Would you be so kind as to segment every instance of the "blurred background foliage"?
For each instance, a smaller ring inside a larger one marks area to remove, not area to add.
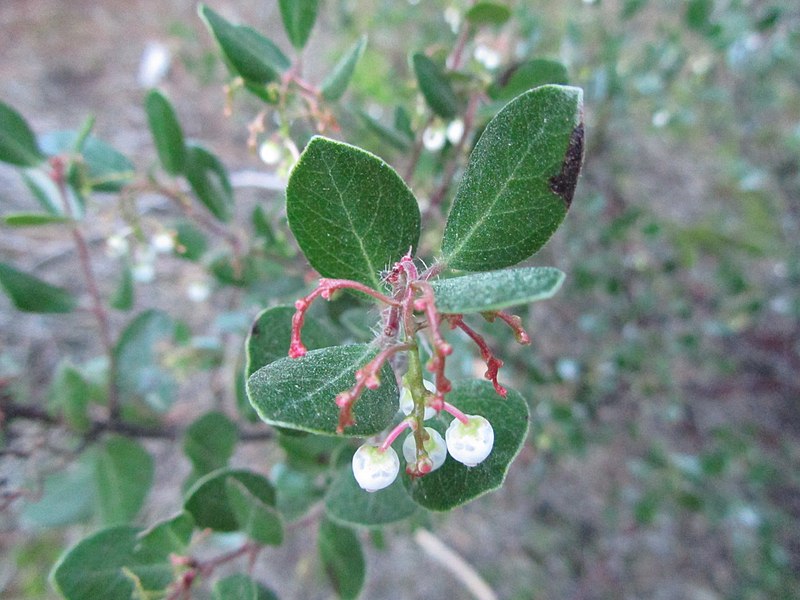
[[[532,435],[504,490],[435,522],[442,536],[468,558],[503,598],[792,598],[800,587],[800,51],[800,9],[792,3],[763,0],[642,0],[543,2],[509,1],[512,17],[505,26],[482,26],[466,50],[463,70],[490,84],[510,66],[533,58],[554,60],[565,66],[568,82],[585,88],[587,145],[585,169],[565,225],[531,264],[554,265],[568,274],[560,295],[521,312],[534,344],[521,349],[486,325],[480,328],[506,360],[504,375],[533,405]],[[281,181],[286,163],[265,167],[247,148],[247,125],[263,105],[236,93],[225,119],[224,71],[190,3],[77,2],[86,12],[50,0],[3,2],[0,21],[11,34],[0,43],[0,97],[21,110],[37,131],[78,126],[88,112],[97,116],[97,131],[146,170],[154,163],[135,71],[147,42],[164,44],[172,60],[165,83],[188,134],[211,144],[232,172],[268,171]],[[229,243],[202,232],[157,198],[98,200],[91,241],[100,254],[122,229],[134,247],[132,269],[152,266],[153,277],[137,276],[135,307],[166,309],[182,334],[158,346],[166,392],[179,398],[163,419],[169,424],[187,423],[202,409],[233,406],[244,332],[259,307],[292,301],[308,282],[283,219],[282,191],[237,190],[237,213],[245,223],[256,204],[263,215],[242,226],[256,243],[239,273],[231,268]],[[334,112],[344,139],[378,153],[402,173],[412,148],[403,123],[445,131],[443,120],[425,121],[409,60],[412,51],[443,58],[452,49],[466,2],[427,0],[326,0],[303,63],[309,80],[318,81],[363,32],[370,40],[344,104]],[[61,355],[72,356],[89,380],[98,345],[90,317],[21,316],[0,298],[0,373],[4,392],[24,404],[41,406]],[[41,529],[48,516],[10,502],[2,514],[0,586],[12,598],[49,597],[45,574],[60,546],[75,538],[75,528]],[[452,590],[421,579],[400,593],[394,587],[419,569],[400,536],[389,536],[370,545],[367,597],[457,597]],[[69,240],[48,232],[26,236],[4,227],[0,252],[69,287],[72,257],[64,257]],[[36,460],[4,454],[2,490],[9,501],[16,485],[62,464],[66,442],[32,426],[25,435],[26,451],[46,450]],[[416,196],[430,200],[447,170],[454,146],[448,141],[424,147],[414,182]],[[213,5],[268,33],[285,49],[275,2],[227,0]],[[435,256],[448,197],[425,207],[422,257]],[[10,169],[2,168],[0,202],[4,208],[28,209],[33,201]],[[161,231],[174,232],[186,256],[148,255],[148,240]],[[176,480],[159,470],[149,506],[176,501]],[[331,304],[330,316],[351,332],[370,327],[344,302]],[[281,557],[297,576],[286,597],[303,589],[302,547],[290,547]],[[108,258],[99,275],[106,295],[118,287],[120,259]],[[273,450],[248,446],[238,460],[276,463]],[[453,362],[466,376],[476,369],[470,349]],[[314,132],[307,121],[292,124],[292,138],[302,141]],[[170,443],[148,444],[158,461],[170,456]],[[86,507],[65,501],[60,508],[78,514]],[[493,113],[485,104],[478,126]]]

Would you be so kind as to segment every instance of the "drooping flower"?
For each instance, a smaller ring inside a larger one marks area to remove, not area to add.
[[[377,446],[369,444],[363,444],[354,454],[352,460],[353,473],[359,486],[369,492],[374,492],[387,487],[395,480],[399,472],[400,463],[396,452],[390,446],[384,450]]]
[[[492,451],[494,439],[493,429],[489,421],[480,415],[466,415],[467,423],[455,418],[450,424],[445,435],[447,448],[451,456],[456,460],[469,467],[473,467],[485,460]]]

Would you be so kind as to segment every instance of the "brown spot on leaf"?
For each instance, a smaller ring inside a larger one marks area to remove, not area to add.
[[[573,198],[583,160],[584,136],[584,125],[582,121],[573,130],[571,134],[569,143],[559,175],[551,177],[549,181],[550,189],[564,200],[567,209],[569,209]]]

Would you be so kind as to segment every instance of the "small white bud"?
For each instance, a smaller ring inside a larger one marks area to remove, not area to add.
[[[106,243],[106,253],[109,258],[120,258],[126,255],[129,251],[130,246],[127,239],[124,235],[114,234],[107,238]]]
[[[449,123],[446,129],[446,136],[448,141],[455,146],[460,142],[463,136],[465,128],[463,120],[459,119],[455,119]]]
[[[353,454],[352,465],[354,475],[359,486],[368,492],[373,492],[388,487],[397,477],[400,465],[399,459],[396,452],[390,447],[383,451],[377,446],[364,444]]]
[[[211,289],[209,285],[206,281],[194,281],[188,285],[186,292],[187,296],[192,302],[201,303],[208,299],[211,293]]]
[[[175,246],[175,240],[172,234],[166,231],[162,231],[152,237],[150,244],[156,253],[161,254],[172,252]]]
[[[428,127],[424,130],[422,138],[423,144],[426,150],[433,152],[440,150],[445,146],[446,138],[445,129],[441,126],[436,125]]]
[[[424,430],[428,433],[429,437],[424,443],[424,447],[432,464],[432,471],[437,469],[444,464],[447,454],[447,448],[444,440],[439,432],[434,429],[426,426]],[[417,458],[416,451],[416,441],[413,432],[405,438],[402,448],[403,455],[407,463],[412,464],[416,463]]]
[[[144,88],[149,88],[158,85],[168,72],[170,67],[171,59],[171,54],[168,47],[163,43],[155,41],[150,41],[146,46],[141,56],[137,78],[139,85]]]
[[[447,448],[451,456],[456,460],[469,467],[473,467],[485,460],[492,451],[494,439],[493,428],[487,419],[479,415],[465,415],[469,421],[465,424],[456,419],[452,421],[445,434]]]
[[[400,399],[400,408],[405,415],[410,415],[414,407],[413,398],[409,389],[405,385],[402,389]],[[424,420],[428,420],[436,415],[436,411],[432,408],[426,405],[424,413]],[[436,389],[434,384],[428,380],[423,380],[424,387],[431,393],[435,393]]]
[[[259,149],[259,158],[267,165],[273,166],[278,164],[283,158],[283,153],[281,147],[272,140],[267,140],[262,143]]]

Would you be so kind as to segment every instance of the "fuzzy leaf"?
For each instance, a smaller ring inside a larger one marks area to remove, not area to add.
[[[51,285],[42,280],[18,270],[5,263],[0,263],[0,285],[5,291],[17,309],[24,312],[43,313],[64,313],[72,311],[76,307],[77,302],[73,295],[62,288]]]
[[[95,475],[99,513],[103,524],[109,525],[129,522],[136,516],[141,508],[153,482],[154,466],[152,457],[138,442],[118,436],[113,436],[106,441],[97,456]]]
[[[232,24],[208,7],[202,4],[198,8],[199,14],[218,43],[229,66],[248,83],[257,84],[265,84],[279,79],[282,72],[289,68],[291,64],[289,60],[275,44],[250,27]]]
[[[363,54],[366,47],[367,37],[365,34],[346,52],[332,69],[328,75],[323,81],[320,88],[322,96],[329,101],[335,101],[341,98],[348,86],[351,80],[358,62]]]
[[[499,77],[498,81],[490,86],[488,93],[493,100],[507,101],[533,88],[548,84],[568,84],[568,74],[565,66],[559,62],[547,59],[533,59],[514,66],[507,70]]]
[[[194,476],[199,477],[226,466],[235,448],[238,438],[238,431],[236,426],[227,416],[220,412],[208,412],[194,421],[188,428],[185,434],[183,442],[183,450],[192,463]]]
[[[521,449],[529,428],[529,412],[526,402],[518,392],[509,389],[507,398],[503,399],[498,396],[489,382],[476,380],[455,382],[447,400],[466,414],[484,416],[492,425],[495,435],[494,447],[486,460],[475,467],[467,467],[448,456],[443,466],[429,474],[412,480],[406,473],[402,474],[404,484],[415,501],[424,507],[436,511],[446,511],[461,505],[500,487],[504,481],[511,463]]]
[[[279,0],[280,11],[286,33],[293,46],[298,49],[302,49],[305,45],[316,20],[318,10],[319,0]]]
[[[230,220],[232,213],[233,201],[233,193],[226,169],[217,156],[200,146],[191,144],[187,146],[186,163],[186,177],[195,195],[217,219],[224,222]]]
[[[280,545],[283,540],[283,527],[281,518],[274,506],[268,505],[252,493],[244,484],[233,477],[229,477],[226,481],[226,487],[229,504],[238,524],[238,528],[254,541],[266,545]]]
[[[550,298],[558,291],[565,277],[564,273],[552,267],[530,267],[474,274],[431,282],[435,295],[437,309],[443,313],[471,313],[501,310],[513,306]]]
[[[365,562],[360,541],[352,529],[337,524],[327,519],[323,519],[320,525],[318,540],[319,555],[326,573],[334,589],[340,598],[347,600],[356,599],[363,587],[365,576]]]
[[[159,159],[165,171],[173,175],[177,175],[183,172],[186,160],[186,147],[183,132],[173,107],[167,97],[157,90],[151,90],[146,97],[145,106],[150,130],[154,140]]]
[[[248,379],[247,390],[251,403],[264,421],[272,425],[335,436],[339,417],[339,409],[334,401],[336,394],[349,389],[355,384],[355,372],[377,354],[377,349],[367,344],[344,345],[309,351],[303,358],[284,358],[271,363],[256,372]],[[380,432],[388,426],[397,412],[399,395],[394,375],[387,364],[380,373],[381,385],[377,390],[366,389],[354,407],[353,414],[356,424],[346,430],[345,435],[366,437]]]
[[[86,521],[93,515],[95,508],[95,490],[93,482],[95,464],[93,452],[85,452],[76,461],[65,468],[45,476],[41,496],[34,501],[26,502],[22,509],[21,518],[26,527],[54,528]]]
[[[266,505],[275,506],[275,492],[273,486],[264,476],[248,470],[222,468],[208,474],[196,482],[187,493],[183,508],[192,515],[198,528],[207,528],[224,532],[237,531],[240,527],[228,495],[227,480],[233,478],[241,483],[257,498]]]
[[[139,535],[139,541],[137,545],[139,552],[167,559],[170,554],[185,554],[194,529],[194,520],[188,512],[183,511],[178,514],[158,522]]]
[[[445,119],[452,119],[458,114],[460,106],[459,101],[448,80],[438,65],[422,53],[415,53],[412,58],[413,67],[418,83],[420,91],[433,112]]]
[[[355,525],[371,527],[378,527],[406,519],[415,513],[419,507],[411,499],[399,479],[386,488],[370,493],[365,492],[357,483],[349,465],[340,470],[330,487],[325,497],[326,516],[337,522],[348,525]]]
[[[45,158],[37,143],[36,137],[25,120],[18,112],[8,105],[0,101],[0,161],[22,167],[33,167],[39,165]]]
[[[547,85],[529,91],[513,100],[497,114],[487,126],[473,151],[455,198],[446,225],[443,241],[444,261],[452,268],[477,271],[493,270],[513,265],[529,257],[544,245],[562,222],[572,201],[583,156],[582,91],[577,88]]]
[[[380,271],[398,260],[419,242],[420,216],[415,197],[397,173],[380,158],[356,147],[322,137],[314,137],[308,144],[290,176],[287,188],[287,214],[289,225],[309,263],[323,276],[358,280],[377,289],[381,288]]]
[[[466,12],[465,17],[472,25],[501,25],[508,21],[511,15],[511,11],[506,5],[494,2],[483,1],[475,4]]]
[[[213,600],[278,600],[278,598],[273,592],[243,573],[236,573],[228,576],[217,581],[213,588]]]

